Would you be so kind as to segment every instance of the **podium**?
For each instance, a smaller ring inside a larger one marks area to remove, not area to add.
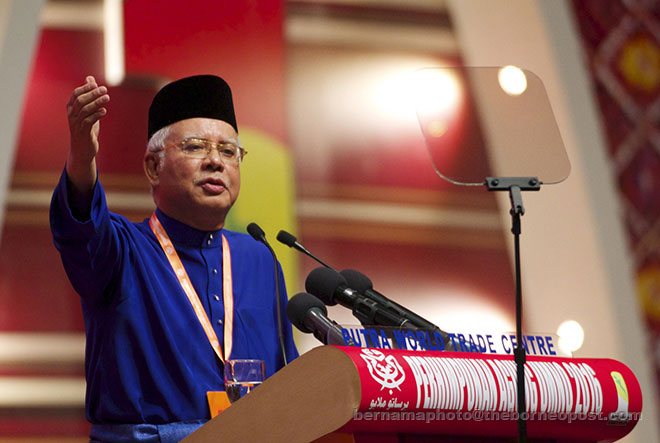
[[[448,352],[415,351],[324,346],[309,351],[272,376],[260,386],[182,441],[189,443],[263,441],[272,442],[370,442],[495,441],[514,441],[517,434],[515,365],[510,356]],[[534,441],[581,442],[614,441],[629,433],[641,417],[642,397],[640,386],[632,371],[620,362],[609,359],[585,359],[530,356],[526,364],[527,421],[528,437]]]

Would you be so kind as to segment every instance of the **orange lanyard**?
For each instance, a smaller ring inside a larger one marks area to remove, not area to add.
[[[170,239],[154,212],[150,219],[150,226],[168,259],[170,264],[176,275],[182,288],[191,304],[200,324],[204,330],[211,345],[219,359],[224,363],[223,353],[219,341],[200,300]],[[231,355],[232,345],[233,315],[233,288],[231,268],[231,257],[229,245],[224,235],[222,235],[223,257],[223,297],[225,313],[224,328],[224,336],[226,359]]]

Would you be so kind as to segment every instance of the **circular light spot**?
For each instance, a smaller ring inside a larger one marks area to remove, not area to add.
[[[500,68],[498,75],[498,79],[500,86],[507,94],[515,96],[520,95],[527,89],[527,82],[525,74],[520,68],[510,65]]]
[[[584,339],[584,331],[581,325],[577,321],[571,320],[567,320],[560,324],[557,330],[557,334],[559,337],[559,346],[566,351],[572,353],[578,350],[582,346]]]

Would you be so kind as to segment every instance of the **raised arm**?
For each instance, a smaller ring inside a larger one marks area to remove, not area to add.
[[[66,168],[69,184],[69,203],[76,217],[83,219],[88,217],[94,186],[97,178],[96,163],[95,158],[99,148],[98,136],[100,127],[99,120],[108,113],[104,107],[110,100],[106,86],[98,86],[93,76],[87,76],[85,84],[75,89],[66,107],[67,111],[70,133],[70,149],[67,161]]]

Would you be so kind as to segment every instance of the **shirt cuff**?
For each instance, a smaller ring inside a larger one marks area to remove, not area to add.
[[[50,208],[50,221],[51,229],[55,238],[88,237],[96,233],[99,222],[103,217],[108,215],[104,189],[98,179],[94,186],[90,208],[90,215],[88,220],[80,220],[75,217],[69,203],[69,189],[68,176],[64,168],[52,197]]]

